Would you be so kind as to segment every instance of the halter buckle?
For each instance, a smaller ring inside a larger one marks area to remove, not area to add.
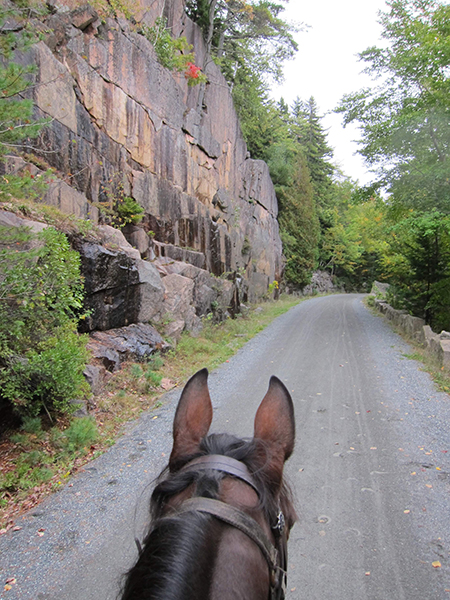
[[[276,524],[272,527],[272,530],[276,531],[279,536],[283,534],[285,527],[286,523],[285,522],[285,518],[283,512],[280,510],[277,516],[277,520]]]

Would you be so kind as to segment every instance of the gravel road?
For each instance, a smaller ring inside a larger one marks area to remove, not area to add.
[[[370,313],[363,305],[361,295],[338,295],[307,300],[283,315],[240,350],[237,355],[210,375],[209,384],[215,412],[212,430],[251,436],[254,414],[266,390],[271,373],[281,378],[291,392],[296,409],[297,447],[286,468],[295,490],[300,518],[290,537],[288,600],[450,600],[450,397],[436,390],[428,375],[420,370],[420,364],[404,356],[412,349],[397,336],[383,319]],[[120,577],[137,555],[134,537],[142,535],[152,481],[166,463],[170,451],[172,421],[180,389],[164,395],[163,404],[132,423],[117,444],[72,479],[70,483],[17,522],[22,529],[0,536],[0,598],[43,600],[113,600],[116,596]],[[17,578],[10,591],[2,591],[7,577]]]

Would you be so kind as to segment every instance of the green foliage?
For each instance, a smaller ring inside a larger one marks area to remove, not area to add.
[[[26,229],[14,228],[0,228],[0,394],[3,399],[9,401],[20,414],[35,416],[43,410],[64,412],[70,409],[70,400],[86,394],[88,390],[83,375],[83,370],[88,358],[86,350],[86,339],[76,333],[77,317],[82,309],[83,291],[79,255],[71,250],[64,234],[49,227],[36,236]]]
[[[322,269],[326,269],[339,278],[341,284],[348,290],[367,290],[375,279],[383,279],[386,275],[383,269],[382,260],[387,248],[386,233],[386,218],[387,208],[380,198],[374,197],[364,202],[356,201],[358,197],[358,189],[352,194],[347,182],[344,182],[340,194],[336,193],[333,197],[333,202],[328,208],[321,211],[322,235],[320,254],[320,265]]]
[[[450,167],[450,91],[449,65],[450,61],[450,7],[435,0],[390,0],[387,4],[390,10],[380,15],[387,46],[382,48],[369,48],[359,55],[367,65],[366,72],[378,80],[379,86],[344,96],[337,110],[343,113],[345,123],[358,122],[362,132],[361,153],[371,167],[376,168],[378,185],[385,187],[392,195],[395,202],[421,210],[437,209],[446,213],[450,212],[450,185],[448,175]]]
[[[282,80],[282,63],[293,56],[298,49],[292,34],[298,29],[293,25],[287,23],[279,17],[284,8],[281,4],[264,0],[212,0],[188,0],[186,4],[187,14],[202,27],[207,46],[207,51],[219,64],[228,82],[233,83],[238,69],[242,67],[253,69],[260,78],[265,77]]]
[[[167,20],[163,17],[158,17],[153,26],[141,25],[141,32],[152,44],[154,48],[159,62],[166,68],[172,71],[180,72],[184,72],[189,85],[195,85],[206,82],[207,78],[195,64],[195,55],[192,49],[192,45],[189,44],[184,36],[173,38],[170,31],[167,27]]]
[[[411,213],[390,228],[390,247],[385,259],[385,266],[390,283],[390,300],[395,307],[408,309],[414,315],[423,317],[437,332],[443,329],[450,330],[449,300],[450,296],[450,216],[435,211],[424,213]]]
[[[125,197],[119,199],[116,204],[115,209],[117,216],[116,220],[121,227],[130,224],[134,224],[138,223],[142,220],[144,213],[144,209],[132,198],[128,196],[123,196]]]
[[[96,425],[95,420],[90,417],[81,417],[73,420],[68,428],[64,432],[64,439],[63,444],[68,452],[73,453],[88,447],[95,442],[98,436],[97,426]]]
[[[132,198],[125,195],[123,182],[120,175],[116,174],[108,180],[109,181],[101,186],[100,195],[100,201],[93,204],[99,209],[102,219],[107,223],[117,227],[122,227],[131,223],[136,224],[142,220],[144,213],[144,209]]]
[[[132,364],[130,371],[130,376],[131,374],[132,379],[137,380],[141,378],[144,372],[143,371],[142,367],[138,364]]]
[[[301,147],[305,157],[314,189],[316,201],[321,206],[327,203],[329,195],[331,194],[332,180],[332,176],[335,170],[330,161],[332,157],[332,149],[327,145],[326,134],[320,122],[321,118],[318,113],[318,108],[314,99],[312,96],[307,102],[301,101],[297,96],[292,108],[291,131],[296,141]]]
[[[42,432],[42,423],[40,417],[33,417],[25,416],[22,421],[22,430],[27,433],[35,434],[36,435]]]
[[[318,255],[317,251],[319,236],[319,224],[316,212],[313,190],[305,157],[299,154],[295,179],[292,186],[277,186],[277,192],[280,208],[279,218],[281,238],[283,242],[283,248],[286,259],[285,272],[285,277],[288,283],[300,288],[309,283],[312,271],[316,268]]]
[[[157,373],[153,370],[149,370],[145,373],[145,377],[148,383],[151,387],[158,387],[161,383],[163,377],[162,374]]]
[[[1,361],[5,365],[0,371],[0,392],[3,398],[11,402],[18,412],[22,414],[36,416],[43,410],[57,412],[69,412],[71,408],[70,400],[88,395],[89,388],[83,377],[83,371],[89,358],[86,349],[86,340],[77,334],[74,326],[70,323],[55,329],[55,335],[37,344],[35,348],[28,350],[21,356],[14,356],[10,354]]]
[[[35,17],[45,12],[41,4],[32,5],[27,2],[18,2],[0,6],[0,162],[4,161],[7,153],[19,151],[38,135],[42,127],[49,121],[42,119],[37,121],[33,119],[33,101],[23,97],[31,84],[33,75],[36,70],[34,66],[23,66],[14,60],[15,52],[24,52],[40,38],[32,24],[31,17]],[[0,177],[0,200],[4,200],[9,197],[20,198],[32,198],[41,194],[45,188],[50,175],[49,170],[43,175],[34,176],[27,171],[14,174],[6,174]],[[11,31],[4,26],[8,19],[12,19],[18,26],[16,31]]]

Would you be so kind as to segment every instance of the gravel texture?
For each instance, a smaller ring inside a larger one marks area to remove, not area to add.
[[[398,600],[438,600],[450,597],[450,512],[450,397],[438,391],[419,363],[404,357],[413,350],[394,333],[386,322],[363,307],[361,295],[339,295],[307,300],[280,317],[210,375],[209,385],[215,411],[212,430],[251,436],[255,411],[265,393],[271,373],[280,377],[291,391],[296,409],[297,447],[286,469],[298,496],[300,520],[293,530],[290,541],[289,598]],[[123,437],[108,452],[85,467],[69,484],[16,522],[22,529],[0,536],[0,598],[44,600],[111,600],[116,597],[121,576],[136,557],[135,537],[142,537],[152,481],[166,464],[171,447],[172,420],[181,389],[164,394],[162,406],[146,413],[137,421],[129,424]],[[2,589],[8,576],[17,579],[9,592]],[[439,561],[442,567],[434,568],[432,562]]]

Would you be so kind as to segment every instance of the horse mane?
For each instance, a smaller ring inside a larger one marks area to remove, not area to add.
[[[197,457],[214,454],[229,456],[244,463],[252,474],[259,493],[260,505],[269,523],[275,525],[280,507],[284,514],[288,532],[297,518],[289,486],[283,481],[280,488],[274,489],[273,483],[268,481],[261,463],[261,455],[268,452],[261,440],[252,439],[247,441],[228,434],[212,434],[201,440],[199,453],[186,457],[171,472],[167,466],[160,475],[150,501],[150,524],[138,562],[127,574],[121,600],[176,600],[180,598],[196,598],[207,597],[213,567],[223,526],[211,515],[194,512],[184,513],[182,517],[163,513],[169,500],[190,486],[195,485],[195,496],[211,498],[217,498],[221,479],[227,475],[218,471],[179,471],[183,466]]]

